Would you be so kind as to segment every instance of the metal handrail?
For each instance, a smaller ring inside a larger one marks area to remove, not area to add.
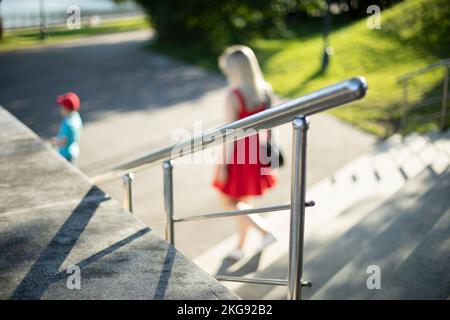
[[[447,128],[446,118],[447,118],[448,93],[449,75],[450,58],[446,59],[438,62],[426,67],[404,75],[398,78],[397,81],[402,84],[403,90],[402,104],[401,105],[402,110],[400,127],[400,131],[405,132],[407,120],[410,113],[414,110],[430,105],[432,103],[423,103],[419,106],[411,107],[409,101],[409,97],[408,86],[411,79],[419,75],[429,72],[433,70],[441,67],[445,68],[442,97],[441,108],[439,116],[440,122],[439,126],[441,131],[445,131]],[[434,117],[429,118],[434,120]]]
[[[292,121],[299,114],[307,116],[362,98],[365,94],[367,89],[367,83],[363,77],[356,77],[330,86],[290,101],[281,104],[277,106],[206,132],[199,136],[155,151],[138,158],[116,166],[111,169],[93,176],[91,179],[94,183],[100,183],[112,180],[132,170],[138,171],[167,160],[172,160],[218,144],[245,137],[254,133],[247,131],[252,129],[257,130],[267,129]],[[234,135],[227,134],[227,130],[234,130]],[[176,154],[172,154],[175,148],[181,151]]]
[[[239,282],[255,284],[275,285],[282,286],[287,286],[288,284],[288,280],[286,279],[276,279],[256,278],[240,277],[234,276],[218,275],[217,274],[216,279],[220,281]],[[310,281],[302,281],[301,284],[302,287],[312,287],[312,282]]]
[[[235,210],[220,212],[204,214],[178,218],[174,217],[173,220],[175,222],[195,221],[199,220],[215,218],[220,218],[232,216],[246,215],[253,214],[257,214],[278,211],[283,211],[290,210],[291,208],[290,204],[284,204],[286,205],[281,205],[261,207],[248,209]],[[304,204],[307,207],[311,207],[315,205],[315,201],[310,201]]]
[[[180,222],[193,221],[197,220],[259,213],[264,212],[290,210],[289,251],[288,279],[265,279],[225,276],[217,275],[216,279],[224,281],[236,281],[250,283],[281,285],[287,285],[289,299],[301,299],[302,287],[311,287],[313,282],[302,280],[305,214],[305,208],[314,205],[313,201],[307,202],[305,198],[306,190],[306,158],[307,134],[309,127],[309,120],[308,116],[364,97],[367,90],[367,84],[364,78],[357,77],[336,84],[237,121],[209,131],[199,136],[159,150],[125,163],[92,178],[94,182],[108,181],[124,174],[123,178],[125,190],[125,206],[132,212],[133,203],[132,190],[133,175],[131,171],[137,171],[157,163],[163,162],[164,196],[164,204],[166,215],[166,240],[174,246],[174,224]],[[293,130],[291,192],[291,200],[289,204],[268,207],[204,214],[181,218],[174,218],[173,183],[173,164],[172,160],[204,149],[204,148],[253,135],[256,130],[267,129],[283,124],[292,120]]]
[[[174,217],[173,220],[175,222],[196,221],[205,219],[220,218],[232,216],[247,215],[254,214],[258,214],[267,212],[282,211],[290,210],[290,203],[285,205],[281,205],[262,207],[247,209],[235,210],[213,213],[202,214],[191,216],[178,218]]]
[[[450,58],[444,60],[442,60],[438,62],[417,70],[398,77],[397,81],[400,82],[404,81],[424,73],[428,72],[432,70],[443,66],[450,65]]]

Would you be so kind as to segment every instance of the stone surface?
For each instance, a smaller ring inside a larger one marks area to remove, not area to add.
[[[446,133],[432,133],[425,135],[411,135],[402,139],[396,135],[377,145],[373,151],[354,160],[334,173],[330,177],[307,189],[307,198],[316,200],[316,205],[306,210],[304,261],[304,278],[313,282],[313,287],[303,289],[303,299],[446,299],[450,291],[450,201],[448,196],[450,192],[450,134]],[[225,240],[194,260],[203,269],[213,274],[268,278],[286,278],[288,259],[288,234],[281,233],[278,241],[261,252],[257,251],[257,246],[245,246],[246,259],[230,266],[230,261],[214,259],[214,252],[229,250],[236,240],[232,238]],[[228,288],[244,299],[286,299],[286,287],[256,286],[251,284],[225,283]],[[379,266],[381,274],[381,290],[369,290],[366,282],[370,275],[367,271],[368,266]],[[287,214],[280,213],[267,216],[266,221],[278,230],[288,230],[290,221]],[[249,233],[248,242],[258,244],[260,238],[257,233]]]
[[[236,299],[237,297],[175,249],[154,234],[151,229],[125,210],[98,187],[92,185],[84,175],[38,139],[35,134],[0,106],[0,299]],[[68,289],[67,284],[70,274],[66,269],[75,264],[81,269],[81,289]]]

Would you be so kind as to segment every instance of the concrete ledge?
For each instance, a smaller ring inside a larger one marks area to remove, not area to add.
[[[238,299],[235,295],[160,238],[152,234],[151,229],[120,207],[118,203],[89,181],[81,172],[48,147],[30,130],[0,106],[0,299]],[[81,268],[81,289],[68,289],[66,285],[69,275],[66,271],[71,264]]]

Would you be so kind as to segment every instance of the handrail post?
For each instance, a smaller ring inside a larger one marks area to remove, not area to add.
[[[304,231],[305,217],[305,202],[306,180],[306,160],[307,138],[307,133],[309,126],[309,119],[304,116],[298,116],[293,121],[293,137],[292,160],[291,193],[291,206],[289,252],[288,281],[288,299],[293,300],[301,300],[303,263]]]
[[[406,124],[408,112],[408,79],[404,79],[403,84],[403,95],[402,110],[400,133],[405,133],[406,128]]]
[[[164,180],[164,200],[166,215],[166,236],[165,234],[166,239],[170,244],[174,245],[174,217],[173,210],[174,212],[173,201],[173,165],[170,159],[163,162]]]
[[[445,67],[445,71],[443,89],[443,96],[440,119],[441,120],[440,127],[441,131],[445,131],[446,129],[446,115],[447,109],[448,91],[449,71],[449,67],[447,64]]]
[[[134,176],[132,172],[126,174],[122,177],[124,185],[124,206],[129,212],[133,213],[133,182]]]

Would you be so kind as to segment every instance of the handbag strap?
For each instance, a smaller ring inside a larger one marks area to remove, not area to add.
[[[238,98],[240,105],[240,110],[239,112],[241,113],[245,111],[245,101],[240,91],[236,88],[231,91],[236,95],[237,99]]]

